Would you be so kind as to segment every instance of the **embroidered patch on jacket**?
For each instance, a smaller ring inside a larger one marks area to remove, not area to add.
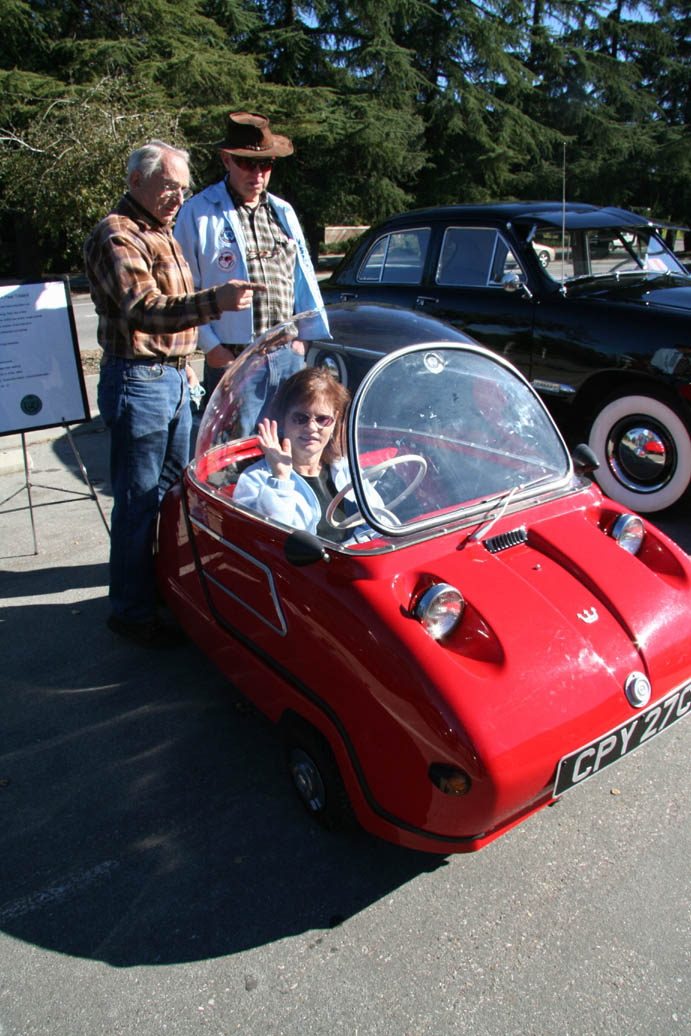
[[[217,259],[217,263],[220,269],[227,271],[233,268],[237,262],[237,256],[235,252],[226,250],[219,253]]]

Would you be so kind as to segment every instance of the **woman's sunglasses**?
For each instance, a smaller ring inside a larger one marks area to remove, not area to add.
[[[335,419],[333,416],[326,414],[311,415],[303,412],[295,411],[288,416],[290,420],[297,425],[304,426],[313,421],[321,428],[327,428],[334,424]]]

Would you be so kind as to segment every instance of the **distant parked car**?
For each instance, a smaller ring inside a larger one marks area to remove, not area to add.
[[[533,241],[533,247],[542,266],[546,267],[556,259],[556,249],[542,242]]]
[[[601,463],[596,478],[607,495],[638,512],[653,513],[675,504],[691,485],[691,276],[660,236],[663,224],[622,209],[546,202],[434,208],[396,216],[367,233],[321,286],[327,302],[355,300],[395,304],[441,318],[514,362],[543,396],[570,442],[586,439]]]

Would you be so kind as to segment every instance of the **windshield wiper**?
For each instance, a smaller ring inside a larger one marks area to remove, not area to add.
[[[647,281],[657,277],[663,275],[662,271],[646,270],[642,269],[617,271],[612,270],[605,272],[592,273],[569,278],[564,282],[563,286],[566,291],[570,288],[579,287],[591,282],[597,282],[614,279],[616,281],[620,281],[625,278],[628,279],[638,278]]]
[[[518,494],[555,478],[555,473],[548,473],[535,479],[514,486],[500,494],[490,507],[486,519],[498,507],[497,513],[477,529],[466,537],[461,546],[468,542],[478,540],[486,535],[507,510],[510,503]]]

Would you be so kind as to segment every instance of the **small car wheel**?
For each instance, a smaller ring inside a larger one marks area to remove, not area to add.
[[[345,830],[353,827],[355,822],[351,805],[339,770],[329,745],[320,733],[307,724],[291,723],[286,728],[284,735],[285,755],[289,773],[298,796],[306,809],[320,825],[330,830]]]
[[[638,394],[621,393],[605,402],[592,424],[588,443],[595,453],[600,465],[595,478],[603,492],[626,507],[641,513],[655,513],[673,505],[685,494],[691,482],[691,436],[685,422],[671,405],[652,395]]]

